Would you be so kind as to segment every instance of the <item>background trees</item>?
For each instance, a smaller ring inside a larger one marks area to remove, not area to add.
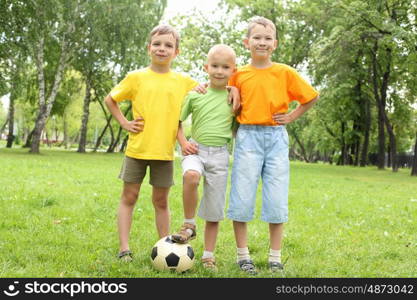
[[[412,153],[416,142],[417,49],[416,0],[392,0],[328,0],[272,1],[222,0],[215,12],[195,12],[178,16],[170,22],[182,32],[181,53],[175,61],[174,68],[188,73],[200,81],[206,80],[202,67],[208,50],[214,43],[227,43],[237,51],[239,66],[248,63],[249,56],[242,44],[246,29],[246,21],[255,14],[271,18],[277,26],[279,46],[273,57],[274,61],[291,65],[320,90],[321,97],[315,108],[298,121],[288,126],[291,139],[291,157],[311,162],[319,160],[344,165],[364,166],[375,163],[381,170],[390,166],[394,172],[404,165],[411,166],[413,160],[403,154]],[[52,130],[62,145],[78,144],[77,152],[85,152],[87,147],[112,151],[123,148],[126,135],[101,106],[101,101],[109,91],[128,71],[147,65],[146,41],[149,30],[160,21],[167,1],[102,0],[98,1],[67,1],[53,0],[31,1],[5,0],[0,5],[10,18],[1,18],[0,27],[3,32],[0,39],[0,94],[9,94],[10,102],[9,110],[0,111],[0,119],[3,133],[9,136],[9,146],[15,141],[30,146],[32,152],[38,152],[41,140],[52,140]],[[122,110],[129,114],[129,106],[123,103]]]

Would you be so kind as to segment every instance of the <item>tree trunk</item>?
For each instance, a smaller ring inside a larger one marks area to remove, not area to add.
[[[109,153],[113,153],[118,144],[119,144],[122,131],[123,131],[123,129],[120,125],[119,128],[117,136],[113,143],[110,144],[106,152]]]
[[[127,134],[123,140],[123,142],[119,150],[120,153],[124,153],[126,148],[127,143],[129,135]]]
[[[341,121],[341,139],[340,137],[341,143],[341,155],[339,164],[341,165],[345,165],[347,160],[347,148],[344,135],[345,131],[345,122]]]
[[[377,162],[378,169],[384,169],[385,167],[385,129],[382,110],[384,109],[383,107],[384,105],[379,103],[377,104],[378,108],[378,164]]]
[[[392,145],[388,144],[387,149],[387,153],[388,153],[387,158],[386,162],[387,161],[386,165],[389,169],[391,166],[391,161],[392,155],[391,150],[391,146]]]
[[[63,140],[64,148],[67,149],[69,148],[69,139],[68,126],[68,122],[67,117],[68,119],[67,112],[66,110],[63,115],[63,133],[64,135]]]
[[[370,112],[370,104],[367,96],[363,92],[362,86],[366,80],[365,76],[360,74],[363,74],[363,67],[361,62],[364,57],[364,52],[362,46],[358,50],[355,61],[355,71],[358,76],[357,79],[355,89],[359,110],[360,114],[358,119],[357,130],[360,134],[358,135],[357,140],[355,151],[355,159],[354,166],[366,166],[368,157],[369,139],[370,123],[371,119]],[[363,39],[361,43],[366,43]]]
[[[39,153],[40,142],[41,134],[44,128],[49,115],[56,98],[69,55],[67,35],[70,34],[73,29],[73,23],[68,25],[67,31],[64,35],[63,39],[61,43],[59,60],[57,66],[54,76],[54,80],[50,91],[48,97],[46,97],[46,82],[44,72],[44,37],[40,36],[38,43],[35,48],[36,58],[36,66],[38,75],[39,103],[39,110],[33,134],[30,152],[33,153]]]
[[[380,90],[378,84],[378,65],[377,58],[378,44],[377,39],[374,44],[372,55],[372,79],[374,94],[377,106],[378,112],[378,164],[377,162],[378,169],[385,169],[385,123],[384,118],[386,102],[386,90],[388,82],[389,74],[389,70],[384,74],[383,79]]]
[[[0,129],[0,136],[2,134],[9,121],[8,116],[7,114],[7,117],[4,123]]]
[[[23,147],[24,148],[28,148],[30,147],[32,143],[32,139],[35,129],[36,128],[32,129],[28,135],[25,143]]]
[[[295,132],[292,132],[292,136],[294,136],[295,141],[296,141],[300,148],[302,157],[305,162],[309,163],[310,161],[307,155],[307,153],[303,144],[300,140]]]
[[[397,172],[398,170],[397,147],[396,142],[396,138],[395,136],[393,127],[390,122],[387,115],[386,115],[384,110],[385,117],[384,115],[384,119],[385,123],[389,136],[390,154],[390,159],[392,167],[392,172]]]
[[[106,152],[109,153],[115,152],[114,151],[116,147],[119,143],[121,134],[123,130],[123,129],[120,125],[117,136],[115,140],[113,135],[112,134],[112,139]],[[130,104],[123,114],[126,116],[130,111],[132,107],[132,105]]]
[[[80,139],[78,148],[77,152],[81,153],[85,153],[86,151],[87,134],[89,114],[89,107],[91,99],[91,82],[90,78],[86,78],[86,88],[84,100],[83,110],[83,114],[80,133]]]
[[[365,108],[364,113],[365,111],[364,118],[364,140],[362,145],[362,149],[360,161],[360,165],[361,167],[365,167],[367,165],[368,161],[368,153],[370,136],[371,120],[370,106],[370,102],[368,98],[364,98],[364,102]]]
[[[43,107],[39,112],[36,121],[35,126],[33,130],[32,139],[29,152],[34,153],[39,153],[40,144],[41,140],[42,133],[45,126],[46,122],[48,116],[46,110],[45,112],[46,107]]]
[[[414,149],[414,154],[412,168],[411,172],[411,176],[417,176],[417,131],[416,134],[416,139]]]
[[[108,128],[110,128],[111,132],[111,135],[113,135],[113,130],[110,124],[112,117],[111,115],[107,114],[107,112],[102,102],[103,101],[97,101],[99,104],[105,116],[106,122],[106,124],[102,131],[97,139],[96,143],[94,147],[93,152],[96,152],[101,143],[103,137]]]
[[[15,140],[14,131],[14,102],[15,94],[12,90],[9,101],[8,118],[8,132],[7,143],[6,147],[9,148],[11,148],[13,144],[14,138]]]

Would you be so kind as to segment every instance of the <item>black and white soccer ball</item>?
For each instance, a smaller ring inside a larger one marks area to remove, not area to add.
[[[151,260],[154,267],[158,270],[174,270],[178,272],[184,272],[188,270],[193,266],[194,262],[194,252],[192,248],[189,244],[180,244],[173,241],[170,236],[166,236],[159,240],[154,246],[151,253]]]

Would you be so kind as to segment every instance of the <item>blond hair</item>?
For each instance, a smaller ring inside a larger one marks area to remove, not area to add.
[[[175,45],[177,50],[179,47],[180,37],[178,33],[172,26],[168,25],[159,25],[155,27],[151,30],[151,31],[148,38],[148,42],[150,45],[153,36],[158,35],[168,34],[172,34],[175,39]]]
[[[258,16],[252,17],[249,21],[247,33],[247,37],[249,38],[252,30],[256,25],[261,25],[265,27],[269,27],[274,30],[276,37],[276,27],[274,23],[270,20],[264,17]]]

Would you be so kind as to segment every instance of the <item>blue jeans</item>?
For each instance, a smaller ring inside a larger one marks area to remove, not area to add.
[[[259,178],[262,177],[262,210],[261,219],[266,222],[271,223],[283,223],[288,221],[288,197],[289,175],[288,140],[288,135],[285,126],[240,125],[236,138],[234,153],[234,159],[232,171],[230,199],[227,215],[229,219],[241,222],[247,222],[253,219]]]

